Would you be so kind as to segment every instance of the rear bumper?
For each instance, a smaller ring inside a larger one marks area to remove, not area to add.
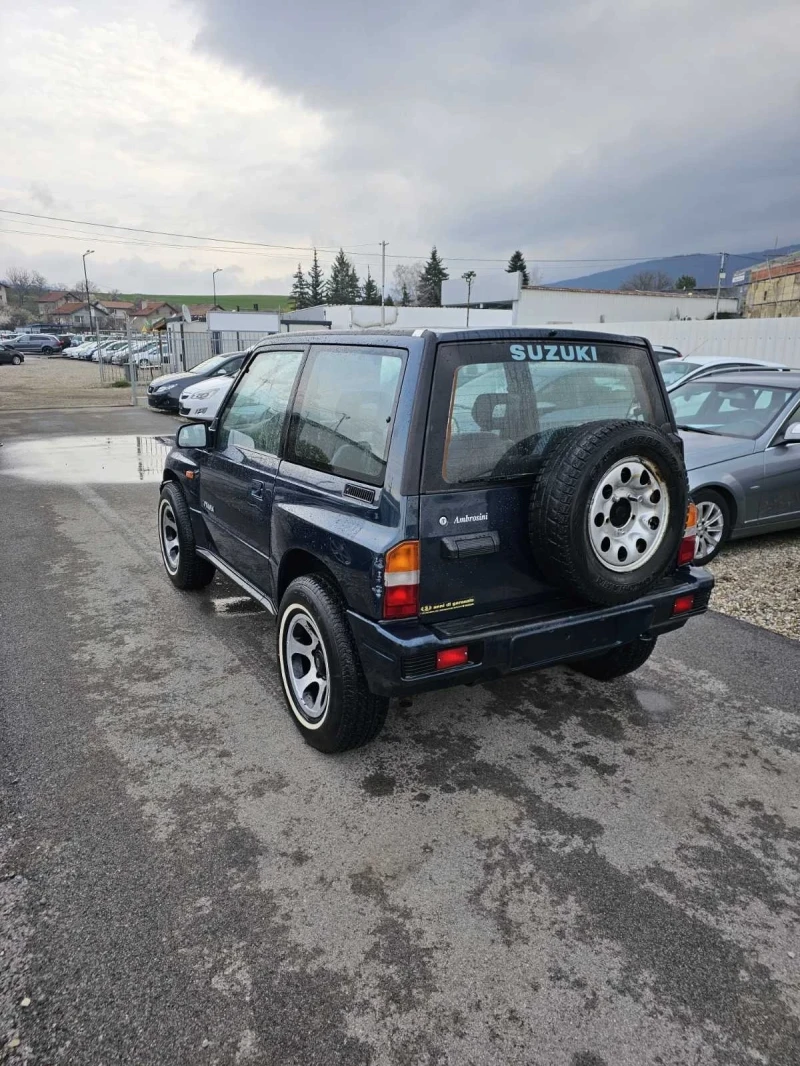
[[[469,619],[423,625],[415,620],[386,626],[349,611],[348,616],[358,646],[368,686],[376,695],[397,696],[499,677],[504,674],[583,659],[633,641],[642,636],[657,636],[683,626],[690,618],[706,612],[714,580],[707,571],[697,568],[685,568],[672,580],[642,599],[617,607],[574,610],[545,616],[532,613],[520,619],[520,611],[498,612],[492,617],[492,624],[469,626]],[[470,661],[465,665],[436,672],[436,651],[468,645]],[[694,595],[694,607],[685,613],[673,614],[673,606],[677,596]],[[513,616],[513,621],[504,622],[504,616]]]

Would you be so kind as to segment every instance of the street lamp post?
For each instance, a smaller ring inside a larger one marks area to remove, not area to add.
[[[467,285],[467,302],[466,325],[467,329],[469,326],[469,321],[471,298],[471,292],[472,284],[476,276],[476,272],[472,270],[469,270],[462,275],[462,279],[466,281]]]
[[[221,272],[223,268],[216,268],[212,273],[213,302],[213,305],[216,306],[216,283],[215,278],[217,273]]]
[[[94,254],[94,250],[88,250],[82,255],[83,265],[88,312],[89,314],[89,325],[90,333],[93,332],[92,314],[87,270],[86,263],[87,255]]]

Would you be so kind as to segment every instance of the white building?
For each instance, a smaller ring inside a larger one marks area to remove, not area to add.
[[[685,319],[706,319],[713,315],[716,302],[715,297],[694,295],[681,292],[623,292],[615,290],[596,290],[533,286],[521,288],[515,308],[515,324],[520,326],[601,323],[629,323],[634,322],[677,321]],[[719,313],[737,313],[738,307],[736,299],[720,299]]]
[[[430,328],[458,328],[467,326],[467,309],[459,307],[427,307],[390,305],[384,308],[382,324],[381,306],[363,305],[321,305],[282,315],[283,329],[295,329],[294,322],[315,323],[302,327],[307,329],[316,327],[337,330],[363,330],[378,329],[382,327],[415,329]],[[473,307],[469,310],[469,328],[502,328],[512,325],[513,310],[481,309]]]

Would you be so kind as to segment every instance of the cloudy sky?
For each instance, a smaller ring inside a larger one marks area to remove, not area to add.
[[[130,291],[206,293],[216,266],[220,292],[285,292],[298,259],[308,266],[308,246],[349,249],[361,272],[378,270],[378,241],[389,241],[390,266],[424,256],[435,241],[454,272],[494,273],[517,246],[549,281],[618,265],[618,259],[724,249],[741,251],[800,241],[800,6],[796,0],[565,0],[415,1],[389,6],[372,1],[272,0],[81,0],[73,4],[28,0],[4,7],[0,28],[4,138],[0,167],[0,272],[13,265],[37,267],[53,281],[76,282],[83,251],[92,247],[91,274],[101,287]],[[88,226],[89,222],[219,238],[220,242]]]

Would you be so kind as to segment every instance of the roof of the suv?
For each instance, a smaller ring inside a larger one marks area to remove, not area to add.
[[[259,344],[276,343],[286,344],[287,340],[318,343],[350,341],[365,344],[388,345],[394,337],[410,338],[424,338],[431,336],[450,342],[456,341],[527,340],[578,340],[596,343],[621,343],[643,345],[647,342],[643,337],[571,329],[567,327],[515,327],[486,329],[446,328],[394,328],[364,330],[310,331],[274,334],[264,338]]]

